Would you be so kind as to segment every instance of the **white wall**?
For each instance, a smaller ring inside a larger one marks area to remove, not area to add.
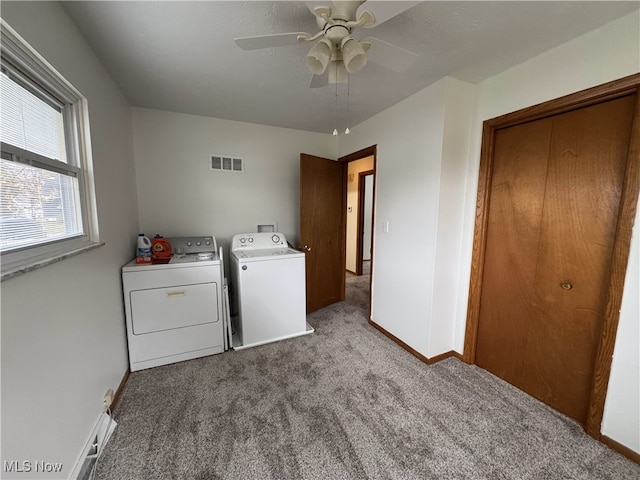
[[[2,2],[2,17],[88,99],[100,236],[105,246],[2,282],[1,326],[2,428],[2,460],[63,462],[64,468],[60,478],[67,478],[101,413],[103,396],[108,388],[117,388],[128,366],[120,273],[120,266],[133,257],[137,222],[130,112],[127,103],[57,2]],[[31,478],[27,473],[19,478]]]
[[[351,136],[340,136],[340,155],[346,155],[377,143],[375,218],[372,300],[372,320],[422,354],[428,356],[428,350],[435,263],[436,232],[444,124],[445,94],[448,79],[444,79],[351,129]],[[388,232],[382,231],[388,221]]]
[[[150,236],[159,233],[165,236],[214,235],[219,244],[227,248],[233,234],[256,231],[257,224],[277,222],[279,229],[293,245],[297,246],[299,230],[299,162],[300,152],[335,159],[336,149],[335,142],[331,134],[323,134],[147,109],[133,108],[133,121],[135,159],[139,212],[141,231]],[[209,170],[209,157],[213,154],[226,154],[244,157],[245,173],[229,173]]]
[[[465,173],[468,151],[468,132],[474,106],[473,85],[451,78],[445,78],[354,128],[350,137],[341,137],[340,154],[344,155],[374,144],[378,145],[378,162],[376,168],[376,201],[374,243],[374,268],[372,304],[372,319],[383,328],[422,354],[429,358],[452,350],[455,325],[455,308],[459,271],[458,266],[464,215]],[[387,221],[389,226],[388,232],[383,231]]]
[[[428,358],[451,350],[455,334],[457,297],[460,281],[460,270],[454,266],[458,265],[462,244],[462,238],[466,190],[466,185],[463,178],[469,156],[471,124],[475,105],[475,86],[449,77],[446,83],[443,149],[440,177],[438,205],[437,238],[433,286],[434,292],[431,311],[432,323],[429,340]]]
[[[484,120],[626,76],[640,71],[640,14],[635,12],[489,79],[474,87],[452,79],[443,79],[352,129],[349,137],[340,137],[339,155],[345,155],[374,144],[378,145],[377,179],[374,245],[372,316],[374,321],[428,358],[450,350],[463,353],[482,126]],[[640,339],[637,334],[638,314],[637,295],[638,241],[635,237],[625,293],[602,433],[639,453],[640,434],[638,394],[639,390]],[[389,221],[389,233],[383,232],[384,221]],[[469,102],[475,105],[467,111]]]
[[[640,236],[638,232],[640,225],[640,208],[636,215],[630,255],[615,346],[608,392],[602,426],[602,434],[614,439],[634,451],[640,453],[640,347],[640,272]]]

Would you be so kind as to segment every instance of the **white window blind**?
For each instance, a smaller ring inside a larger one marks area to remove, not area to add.
[[[21,86],[2,72],[1,77],[1,141],[37,154],[66,163],[67,162],[65,149],[63,120],[61,108],[54,108],[32,93]]]

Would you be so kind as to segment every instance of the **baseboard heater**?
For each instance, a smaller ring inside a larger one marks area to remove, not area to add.
[[[89,480],[91,476],[92,470],[99,456],[102,452],[106,444],[117,425],[115,421],[106,413],[102,413],[97,422],[70,476],[70,479],[77,480]]]

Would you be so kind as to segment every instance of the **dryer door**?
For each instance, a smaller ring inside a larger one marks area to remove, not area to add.
[[[217,283],[204,283],[206,284],[188,285],[132,291],[130,294],[131,304],[133,335],[139,335],[209,323],[218,322]]]

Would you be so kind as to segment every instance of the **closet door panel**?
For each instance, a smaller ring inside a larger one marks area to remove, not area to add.
[[[635,101],[633,97],[625,97],[554,117],[549,156],[548,169],[534,283],[535,296],[539,314],[533,318],[524,355],[527,367],[523,389],[548,404],[581,421],[586,418],[595,357],[604,318],[611,260]]]
[[[552,128],[551,120],[543,120],[496,131],[494,161],[487,231],[487,243],[483,276],[476,359],[477,364],[515,385],[521,385],[526,369],[524,353],[528,341],[531,318],[537,316],[537,302],[534,296],[534,283],[538,242],[541,225],[549,148]]]

